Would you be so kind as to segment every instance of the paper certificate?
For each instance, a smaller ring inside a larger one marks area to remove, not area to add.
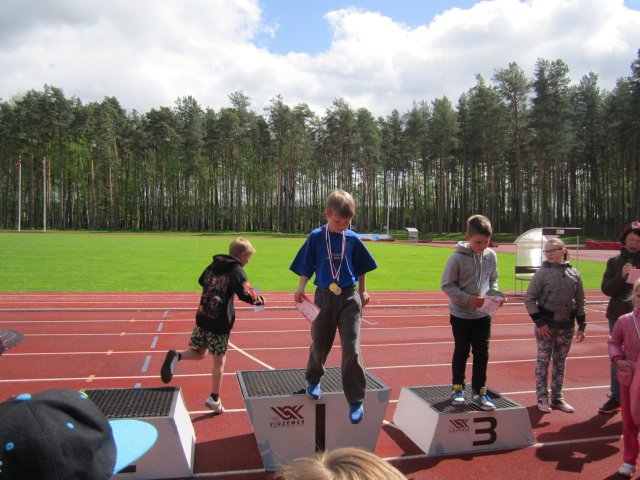
[[[640,269],[631,269],[627,278],[626,282],[632,284],[637,280],[640,278]]]
[[[493,316],[506,300],[506,295],[499,291],[491,289],[485,294],[484,298],[484,302],[482,306],[478,310],[490,316]]]
[[[309,299],[305,294],[301,294],[302,302],[300,303],[296,303],[296,307],[304,316],[309,322],[313,322],[317,317],[321,310],[311,301]]]

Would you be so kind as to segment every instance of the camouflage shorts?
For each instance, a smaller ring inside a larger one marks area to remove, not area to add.
[[[229,334],[217,334],[209,332],[197,326],[193,330],[189,345],[199,350],[206,348],[213,355],[223,355],[226,353],[229,341]]]

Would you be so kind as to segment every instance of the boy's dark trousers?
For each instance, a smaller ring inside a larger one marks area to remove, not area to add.
[[[450,321],[454,337],[454,351],[452,359],[452,384],[459,384],[464,385],[466,363],[471,350],[473,355],[472,380],[471,384],[473,391],[477,393],[479,389],[486,386],[486,376],[489,354],[488,354],[491,329],[491,318],[488,316],[476,319],[464,319],[450,315]]]
[[[343,288],[341,295],[336,295],[328,289],[322,288],[316,288],[314,299],[316,305],[321,309],[320,313],[311,325],[312,341],[306,372],[306,380],[311,383],[320,381],[325,372],[324,364],[332,348],[336,333],[339,332],[342,352],[341,368],[343,388],[346,399],[350,403],[362,402],[365,396],[366,380],[360,347],[360,329],[362,309],[359,293],[355,287]]]

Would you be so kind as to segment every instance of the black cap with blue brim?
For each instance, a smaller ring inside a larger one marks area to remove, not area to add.
[[[153,446],[157,439],[157,430],[153,425],[139,420],[108,420],[96,405],[83,393],[68,389],[50,389],[38,393],[20,395],[0,404],[0,480],[59,480],[63,479],[84,480],[105,480],[137,460]]]

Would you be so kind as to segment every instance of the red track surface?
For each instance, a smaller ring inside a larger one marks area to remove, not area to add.
[[[412,479],[488,478],[494,480],[518,478],[589,479],[617,478],[613,474],[622,462],[620,416],[598,415],[597,410],[606,398],[609,380],[609,364],[606,351],[607,325],[604,315],[607,298],[598,292],[588,292],[587,340],[573,345],[568,362],[564,396],[577,410],[573,415],[556,411],[544,416],[535,408],[534,381],[535,344],[532,324],[524,309],[521,297],[512,296],[493,321],[488,387],[528,407],[536,445],[518,450],[428,458],[391,422],[401,387],[450,383],[450,361],[453,348],[445,297],[439,292],[391,293],[373,292],[373,300],[365,311],[361,337],[366,369],[392,388],[391,400],[375,452],[389,460]],[[158,293],[154,294],[28,294],[0,293],[0,327],[23,332],[23,342],[0,357],[0,398],[62,386],[77,389],[150,387],[162,385],[158,375],[166,350],[186,348],[192,326],[197,294]],[[196,432],[195,478],[267,479],[235,375],[238,370],[305,368],[309,341],[308,324],[293,307],[291,293],[267,294],[268,308],[259,314],[238,304],[238,319],[231,337],[222,396],[227,412],[215,417],[202,405],[210,389],[210,360],[181,363],[171,385],[180,386]],[[339,344],[329,357],[328,366],[339,366]]]

